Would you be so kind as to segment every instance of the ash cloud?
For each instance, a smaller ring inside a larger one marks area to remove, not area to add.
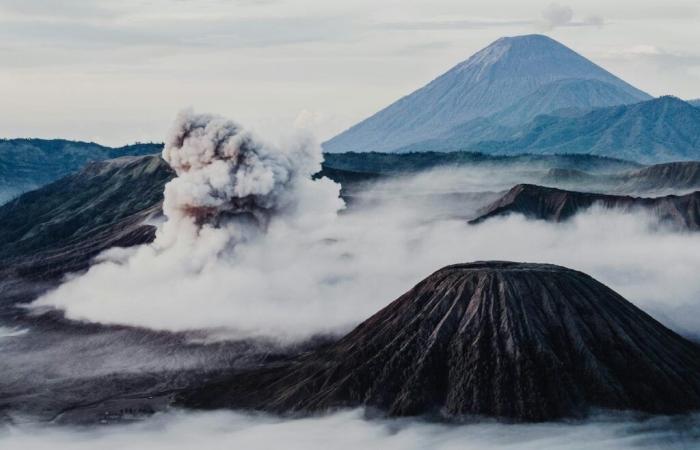
[[[179,114],[163,150],[163,159],[173,168],[178,176],[165,186],[163,209],[168,219],[155,244],[168,244],[177,239],[183,227],[199,231],[203,228],[226,228],[233,241],[242,239],[250,227],[265,231],[274,216],[295,215],[300,205],[299,199],[313,190],[337,199],[339,191],[331,189],[324,192],[317,188],[326,182],[312,182],[311,175],[321,169],[321,153],[318,147],[309,137],[301,138],[292,144],[278,148],[262,142],[235,122],[216,116],[195,113],[189,109]],[[336,210],[342,206],[337,201],[332,207]]]

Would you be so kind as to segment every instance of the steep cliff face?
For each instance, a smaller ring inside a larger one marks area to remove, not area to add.
[[[666,328],[607,287],[583,273],[552,265],[503,262],[479,262],[449,266],[437,271],[333,345],[275,366],[231,375],[180,395],[180,404],[195,407],[242,407],[276,411],[316,411],[339,407],[368,406],[395,416],[434,414],[450,417],[481,415],[525,421],[539,421],[586,414],[592,408],[630,409],[659,413],[676,413],[700,408],[700,348]]]
[[[575,214],[596,204],[605,208],[629,210],[638,209],[646,210],[658,217],[659,221],[677,228],[696,231],[700,229],[700,191],[681,196],[672,195],[653,198],[646,198],[578,192],[527,184],[519,184],[514,187],[501,198],[483,209],[478,217],[469,222],[473,224],[480,223],[490,218],[514,213],[518,213],[530,218],[559,222],[569,219]]]

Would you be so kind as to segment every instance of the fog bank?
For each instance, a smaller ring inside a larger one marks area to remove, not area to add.
[[[365,420],[362,410],[352,410],[319,417],[296,419],[282,419],[277,417],[229,412],[190,413],[176,412],[157,415],[145,421],[130,425],[84,428],[16,426],[0,428],[0,444],[5,448],[33,450],[78,450],[85,449],[120,450],[126,448],[171,449],[227,449],[236,448],[249,450],[279,448],[292,449],[431,449],[435,450],[464,449],[484,450],[509,448],[547,450],[660,448],[669,449],[692,448],[700,444],[700,423],[697,416],[681,418],[658,417],[638,422],[624,415],[599,417],[587,422],[520,425],[506,425],[493,422],[464,425],[437,424],[413,419],[385,420]]]

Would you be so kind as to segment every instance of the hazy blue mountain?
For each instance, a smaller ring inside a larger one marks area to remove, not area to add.
[[[517,135],[521,127],[526,125],[538,116],[548,114],[570,117],[581,116],[598,107],[602,107],[637,103],[639,98],[612,84],[596,80],[564,79],[546,85],[507,108],[489,117],[473,119],[443,132],[437,137],[416,143],[397,149],[397,152],[428,151],[452,151],[470,148],[473,144],[484,141],[497,141],[508,140]]]
[[[476,118],[492,116],[504,110],[504,117],[511,121],[519,115],[524,115],[523,121],[554,108],[605,105],[615,102],[627,103],[651,98],[570,49],[548,37],[539,35],[513,37],[501,38],[420,89],[394,103],[325,143],[323,148],[329,152],[364,151],[393,151],[411,144],[441,136],[445,132]],[[533,111],[517,109],[517,102],[526,98]],[[593,80],[600,83],[585,83]],[[534,93],[535,98],[527,98]]]
[[[79,169],[91,161],[98,161],[123,156],[128,156],[152,154],[160,152],[163,144],[146,144],[138,143],[117,148],[113,148],[91,143],[57,139],[53,140],[35,139],[5,139],[0,141],[0,205],[24,192],[37,188]]]
[[[700,110],[677,98],[667,96],[636,104],[597,109],[581,116],[567,117],[550,115],[537,117],[512,140],[483,142],[475,145],[471,148],[488,153],[505,154],[530,153],[539,154],[572,153],[585,153],[631,160],[646,163],[700,159]]]
[[[533,93],[518,101],[509,107],[491,117],[493,121],[503,126],[515,126],[525,124],[540,115],[561,111],[571,111],[573,107],[578,111],[602,107],[637,103],[642,100],[648,99],[613,84],[599,80],[589,79],[564,79],[543,86]]]
[[[700,107],[700,99],[696,99],[692,100],[690,100],[687,102],[696,107]]]

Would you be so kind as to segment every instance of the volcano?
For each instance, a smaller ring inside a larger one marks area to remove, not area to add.
[[[588,108],[633,103],[650,99],[649,95],[632,86],[559,42],[541,34],[500,38],[418,90],[402,98],[323,144],[325,152],[406,151],[407,146],[431,139],[463,134],[464,130],[450,131],[475,119],[493,116],[496,122],[509,125],[525,123],[531,118],[563,108]],[[487,134],[479,140],[494,138]]]
[[[276,365],[217,378],[194,390],[179,394],[179,404],[201,408],[236,407],[280,412],[299,411],[322,411],[336,408],[364,406],[377,409],[391,416],[437,414],[443,417],[488,416],[520,421],[541,421],[584,415],[594,409],[638,410],[653,413],[680,413],[700,408],[700,347],[671,331],[613,291],[584,273],[553,265],[504,262],[479,262],[449,266],[437,271],[335,343]]]

